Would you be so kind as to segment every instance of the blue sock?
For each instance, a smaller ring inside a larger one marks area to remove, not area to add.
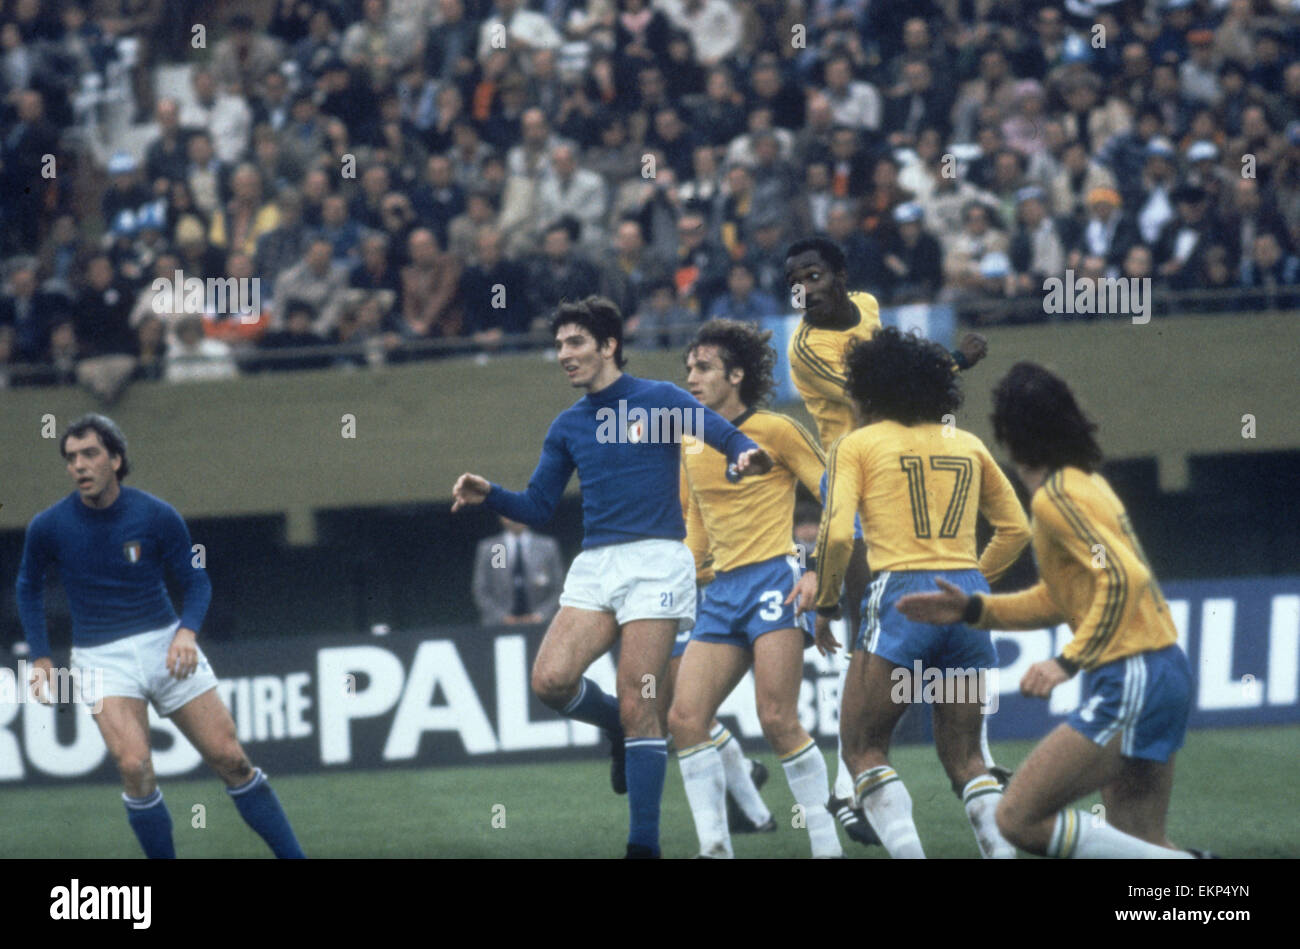
[[[585,676],[581,681],[578,695],[561,711],[564,716],[600,727],[621,736],[622,728],[617,699],[603,692],[595,682]]]
[[[628,843],[647,847],[659,854],[659,827],[660,807],[667,762],[666,738],[627,738],[625,746],[626,769],[630,823]]]
[[[247,824],[259,834],[270,847],[277,858],[288,859],[301,859],[306,858],[296,838],[277,796],[260,768],[254,768],[254,777],[240,787],[226,789],[240,814]]]
[[[176,859],[172,833],[172,822],[160,789],[156,787],[153,793],[144,798],[135,798],[123,793],[129,824],[136,835],[147,858],[156,859]]]

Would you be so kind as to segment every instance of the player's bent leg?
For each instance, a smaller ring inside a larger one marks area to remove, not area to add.
[[[962,801],[982,856],[986,858],[1010,859],[1015,857],[1015,850],[997,828],[996,813],[1002,794],[1002,787],[997,778],[989,772],[983,751],[983,704],[980,699],[981,689],[965,690],[968,701],[940,702],[932,705],[934,736],[937,753],[955,791]],[[955,693],[946,691],[945,698]]]
[[[1191,858],[1192,854],[1149,843],[1115,828],[1096,815],[1068,807],[1073,801],[1112,782],[1122,770],[1118,735],[1103,748],[1067,724],[1058,725],[1032,752],[1008,785],[997,813],[997,823],[1004,836],[1019,848],[1043,856],[1066,858]]]
[[[856,801],[885,847],[893,858],[924,858],[924,853],[912,817],[912,801],[899,776],[889,764],[887,756],[893,732],[907,705],[893,701],[892,694],[894,662],[864,650],[855,655],[851,663],[842,704],[841,732],[846,761],[853,770]]]
[[[617,676],[619,712],[624,737],[626,782],[630,815],[628,856],[659,856],[659,813],[666,767],[666,741],[662,733],[658,696],[659,685],[665,677],[673,643],[679,625],[677,619],[636,619],[624,623]]]
[[[675,695],[668,717],[669,728],[676,747],[685,789],[697,832],[702,857],[729,858],[733,856],[726,810],[727,774],[721,751],[711,732],[717,708],[743,676],[749,665],[749,658],[744,650],[735,646],[694,640],[688,644],[679,669]]]
[[[1127,757],[1122,758],[1120,772],[1111,782],[1101,788],[1101,794],[1105,820],[1113,827],[1149,843],[1169,848],[1175,848],[1167,836],[1166,823],[1174,776],[1174,756],[1165,762]]]
[[[562,606],[553,619],[542,642],[532,670],[531,685],[534,692],[543,703],[574,718],[578,716],[566,711],[566,707],[578,697],[585,670],[601,655],[610,650],[618,636],[618,627],[613,613]],[[608,727],[608,721],[579,718],[592,724]],[[605,719],[603,713],[596,717]]]
[[[93,716],[109,751],[122,777],[124,790],[123,796],[129,823],[147,857],[166,859],[175,858],[171,819],[153,772],[149,740],[147,702],[143,699],[121,696],[105,696],[99,713]]]
[[[201,694],[170,714],[171,719],[227,786],[227,791],[241,816],[249,826],[263,838],[277,858],[300,859],[305,856],[276,794],[262,770],[252,766],[237,739],[233,719],[214,688]]]

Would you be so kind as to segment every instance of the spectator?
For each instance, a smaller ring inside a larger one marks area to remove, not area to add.
[[[745,261],[733,261],[728,268],[728,293],[715,299],[708,312],[709,318],[726,318],[744,321],[754,321],[779,314],[780,309],[776,301],[769,295],[755,288],[755,277],[751,268]]]
[[[320,116],[315,99],[310,92],[300,92],[291,102],[289,120],[279,133],[282,155],[292,170],[291,174],[295,177],[302,175],[325,148],[325,120]]]
[[[522,0],[494,0],[495,14],[484,21],[480,27],[477,54],[480,63],[487,59],[494,49],[515,48],[529,49],[537,47],[554,49],[560,47],[562,40],[561,35],[543,14],[526,9]]]
[[[1113,175],[1098,162],[1091,158],[1082,140],[1074,139],[1066,144],[1062,157],[1062,168],[1050,184],[1049,193],[1052,215],[1060,217],[1071,217],[1082,219],[1086,214],[1087,197],[1097,188],[1116,190],[1116,183]]]
[[[474,59],[476,51],[475,24],[466,18],[464,0],[438,0],[439,23],[429,28],[424,49],[425,67],[429,75],[444,80],[453,80],[464,77],[474,70]]]
[[[704,214],[689,209],[677,221],[678,242],[673,277],[679,300],[692,313],[706,313],[713,302],[726,288],[727,251],[709,239]]]
[[[239,373],[229,345],[223,341],[204,337],[202,319],[197,315],[184,315],[177,323],[174,343],[169,344],[164,360],[163,377],[168,383],[203,381],[235,378]]]
[[[736,90],[730,69],[724,66],[717,66],[710,70],[707,77],[705,95],[697,97],[689,97],[685,103],[693,127],[700,130],[700,141],[714,147],[725,146],[744,131],[743,116],[744,97]]]
[[[665,277],[668,269],[666,263],[647,248],[642,226],[636,218],[625,218],[617,225],[612,248],[602,265],[600,294],[614,301],[624,315],[637,312],[647,283],[653,279]]]
[[[292,108],[294,99],[291,93],[289,81],[277,62],[274,67],[264,75],[258,84],[245,87],[256,90],[256,94],[250,103],[254,128],[265,125],[276,137],[287,128],[292,120]]]
[[[455,258],[442,252],[432,231],[427,228],[418,228],[411,232],[408,242],[409,263],[400,270],[401,291],[398,311],[400,332],[405,339],[423,339],[457,336],[461,330],[462,318],[458,295],[461,265]]]
[[[243,97],[218,91],[217,82],[210,68],[196,66],[191,73],[193,98],[182,110],[180,120],[182,125],[204,130],[209,133],[217,157],[225,164],[232,165],[242,161],[248,148],[251,128],[251,111]]]
[[[1243,292],[1239,298],[1239,305],[1242,309],[1258,311],[1268,310],[1289,311],[1300,305],[1300,293],[1295,289],[1300,282],[1300,258],[1285,254],[1276,235],[1267,232],[1255,235],[1250,255],[1241,263],[1240,286]]]
[[[380,86],[395,73],[401,72],[416,52],[423,33],[404,30],[404,23],[396,18],[387,16],[385,0],[362,0],[362,19],[354,23],[344,32],[339,52],[345,62],[354,69],[369,71],[372,86]]]
[[[292,299],[287,305],[287,312],[284,328],[266,333],[258,342],[258,349],[266,353],[282,350],[319,349],[327,344],[326,340],[311,329],[317,316],[310,304]],[[309,355],[290,353],[281,357],[260,359],[253,363],[254,371],[288,371],[325,368],[333,364],[334,358],[328,354],[318,353]]]
[[[477,234],[476,262],[466,269],[461,281],[461,292],[464,310],[464,334],[483,345],[498,344],[505,337],[526,334],[530,328],[532,313],[529,304],[529,291],[526,268],[521,263],[503,258],[503,236],[492,227],[484,227]]]
[[[871,289],[880,287],[885,280],[882,246],[876,236],[866,233],[859,225],[851,203],[846,201],[837,201],[831,206],[828,216],[826,235],[844,251],[846,262],[846,286],[855,289]],[[884,233],[888,240],[889,232]]]
[[[302,197],[296,189],[289,188],[281,191],[277,197],[278,222],[275,227],[258,237],[254,258],[255,270],[263,282],[265,295],[270,296],[274,293],[275,283],[280,273],[287,269],[302,258],[306,252],[309,239],[307,231],[302,221]]]
[[[322,221],[317,233],[331,243],[332,257],[336,264],[348,270],[356,263],[361,239],[361,226],[350,216],[346,200],[339,193],[326,196],[322,204]]]
[[[934,302],[943,280],[941,249],[938,240],[923,228],[924,212],[915,202],[898,206],[894,211],[895,227],[883,248],[884,288],[886,298],[893,305]]]
[[[904,64],[902,86],[885,101],[884,120],[889,131],[888,141],[895,147],[913,144],[922,128],[935,127],[946,133],[950,127],[949,118],[952,100],[950,91],[936,82],[931,64],[924,59],[915,59]]]
[[[599,272],[592,264],[575,253],[574,246],[579,226],[575,220],[564,219],[547,226],[542,239],[542,253],[531,262],[529,281],[532,312],[540,316],[549,314],[561,301],[582,299],[598,291],[600,280]]]
[[[332,330],[338,316],[339,295],[346,288],[347,270],[333,261],[333,244],[326,238],[318,235],[311,239],[306,253],[300,261],[281,274],[276,284],[272,313],[271,329],[281,328],[286,320],[288,303],[295,300],[310,304],[318,315],[314,330],[324,336]]]
[[[45,101],[41,93],[28,89],[16,89],[11,92],[17,120],[10,125],[0,144],[0,158],[6,179],[11,182],[29,182],[30,187],[5,187],[0,196],[7,226],[0,242],[7,249],[29,251],[37,245],[42,207],[50,180],[41,174],[48,166],[45,155],[59,153],[57,129],[45,118]]]
[[[1064,222],[1063,237],[1067,253],[1067,266],[1077,269],[1084,257],[1100,257],[1110,266],[1118,267],[1132,246],[1142,239],[1135,221],[1122,211],[1121,198],[1115,188],[1097,187],[1088,193],[1086,216],[1080,221],[1068,220]]]
[[[348,284],[350,288],[375,291],[380,290],[390,291],[396,298],[400,292],[400,276],[399,269],[391,260],[389,239],[385,234],[376,232],[366,234],[360,241],[360,259],[352,268],[349,274]]]
[[[1060,277],[1064,273],[1066,256],[1065,245],[1056,223],[1048,213],[1045,193],[1039,187],[1031,186],[1018,191],[1016,214],[1017,227],[1012,237],[1009,252],[1014,283],[1010,290],[1013,295],[1027,295],[1040,292],[1047,277]]]
[[[262,177],[255,165],[246,163],[237,167],[231,177],[232,198],[213,214],[209,235],[210,242],[217,248],[237,250],[250,255],[255,254],[259,238],[275,229],[279,223],[279,211],[276,205],[264,199]]]
[[[214,151],[211,137],[207,131],[196,131],[186,140],[186,151],[188,162],[185,180],[194,205],[208,220],[222,207],[227,199],[227,170]]]
[[[672,348],[676,342],[689,336],[698,320],[691,312],[677,302],[676,288],[671,280],[653,280],[647,287],[638,310],[626,326],[626,334],[638,348]]]
[[[212,76],[218,86],[227,88],[234,87],[250,91],[258,88],[267,75],[278,70],[283,54],[281,44],[269,35],[255,33],[252,18],[244,14],[235,14],[228,21],[228,35],[216,43],[213,53],[211,68]]]
[[[133,296],[128,285],[115,271],[107,254],[97,254],[87,262],[85,285],[77,298],[74,313],[74,321],[80,359],[77,365],[77,380],[106,404],[112,404],[130,380],[135,370],[135,335],[128,322]]]
[[[174,98],[160,98],[154,111],[159,135],[146,148],[144,166],[145,176],[153,195],[161,196],[172,182],[185,179],[189,163],[186,147],[186,135],[179,122],[180,110]]]
[[[546,624],[558,609],[564,574],[564,566],[557,543],[552,538],[535,534],[524,524],[500,516],[503,532],[479,542],[476,551],[472,583],[473,593],[483,626]]]
[[[654,149],[662,153],[664,161],[674,172],[679,180],[688,177],[692,170],[692,155],[696,142],[696,138],[688,126],[682,120],[679,112],[674,106],[668,106],[655,111],[652,128],[646,133],[646,143]]]
[[[478,232],[485,227],[494,226],[497,219],[497,213],[491,194],[481,189],[470,193],[467,197],[465,211],[451,220],[448,226],[448,251],[459,259],[467,263],[476,262]]]
[[[882,105],[880,95],[872,84],[854,79],[852,59],[843,55],[837,55],[828,60],[825,66],[825,87],[821,91],[830,105],[834,123],[861,132],[875,133],[879,128],[882,120]]]
[[[994,228],[989,209],[983,204],[972,202],[963,210],[963,228],[948,251],[944,263],[945,295],[950,302],[965,301],[986,297],[1001,290],[1000,279],[996,284],[985,264],[986,258],[995,255],[1006,262],[1002,269],[1009,272],[1009,242],[1005,234]]]
[[[581,222],[581,245],[589,250],[602,246],[605,239],[603,223],[607,206],[606,186],[596,172],[578,167],[573,146],[563,144],[552,150],[549,170],[542,174],[537,191],[537,211],[541,220],[552,221],[568,215]]]
[[[1179,290],[1192,289],[1202,268],[1202,257],[1217,230],[1217,223],[1208,211],[1208,197],[1204,190],[1192,185],[1184,185],[1175,190],[1172,196],[1177,215],[1165,224],[1153,249],[1158,274],[1169,282],[1170,289]]]
[[[377,230],[382,227],[382,204],[384,196],[393,188],[389,168],[382,164],[374,164],[367,167],[361,176],[359,192],[355,194],[349,204],[349,216],[361,227]]]
[[[123,213],[134,216],[142,206],[152,199],[152,191],[140,180],[138,163],[129,153],[119,152],[111,157],[108,163],[109,185],[101,200],[101,211],[106,228],[110,228],[116,224]]]

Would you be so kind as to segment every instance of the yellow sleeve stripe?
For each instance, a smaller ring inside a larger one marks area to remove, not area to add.
[[[796,353],[803,359],[808,369],[818,376],[842,386],[847,381],[845,376],[836,372],[835,367],[813,351],[811,345],[807,342],[808,329],[806,325],[799,328],[794,337],[794,345]]]
[[[834,492],[835,470],[837,462],[837,449],[841,439],[837,440],[832,446],[828,457],[827,470],[827,488],[822,520],[822,528],[819,532],[815,555],[819,568],[824,562],[825,549],[829,535],[829,526],[832,522],[834,515]],[[819,569],[819,583],[818,598],[820,599],[820,584],[825,582],[824,571]]]
[[[798,421],[787,416],[772,412],[765,412],[764,414],[774,415],[790,426],[804,441],[824,465],[825,461],[825,453],[820,444]]]
[[[1128,594],[1127,577],[1114,556],[1103,556],[1104,568],[1111,581],[1102,615],[1089,646],[1079,660],[1084,667],[1090,667],[1104,652],[1118,632],[1120,618],[1123,614]],[[1089,529],[1083,515],[1066,495],[1063,489],[1063,471],[1059,470],[1050,477],[1045,486],[1048,497],[1090,550],[1099,545],[1105,550],[1098,536]]]

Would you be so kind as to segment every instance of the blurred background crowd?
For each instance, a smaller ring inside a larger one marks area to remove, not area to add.
[[[516,0],[277,0],[263,4],[150,0],[7,0],[0,15],[0,258],[0,385],[82,384],[109,402],[133,379],[183,380],[336,365],[361,369],[404,360],[524,347],[557,301],[602,292],[620,304],[636,346],[671,346],[709,315],[751,319],[791,312],[782,256],[789,241],[818,232],[845,248],[850,284],[889,304],[951,304],[966,324],[1086,317],[1044,312],[1044,279],[1151,278],[1157,316],[1294,308],[1300,296],[1300,4],[1293,0]],[[158,292],[179,276],[202,284]]]

